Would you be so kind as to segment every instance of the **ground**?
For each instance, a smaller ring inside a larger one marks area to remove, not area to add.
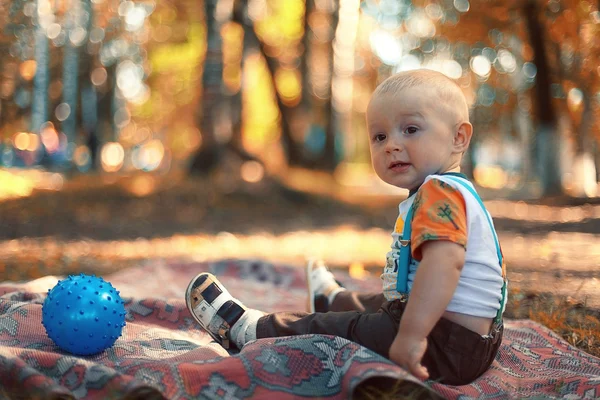
[[[29,196],[0,200],[0,280],[24,280],[43,276],[82,272],[105,274],[140,263],[149,258],[186,259],[200,260],[231,257],[256,257],[302,265],[306,256],[320,256],[334,268],[350,268],[350,272],[357,280],[366,274],[378,274],[390,241],[389,234],[395,220],[399,195],[369,193],[359,188],[340,185],[333,180],[313,176],[284,184],[270,176],[255,184],[216,175],[209,178],[163,177],[144,175],[114,177],[87,175],[67,178],[60,186],[62,190],[34,190]],[[595,355],[600,355],[600,309],[599,272],[600,250],[596,244],[600,233],[600,206],[598,202],[569,199],[555,199],[544,203],[501,200],[491,200],[485,202],[494,217],[508,265],[511,295],[506,314],[509,318],[532,318],[555,330],[572,343]],[[326,184],[319,186],[313,182],[324,180]]]

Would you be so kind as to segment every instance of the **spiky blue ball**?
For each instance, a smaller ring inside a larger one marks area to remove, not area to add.
[[[99,277],[81,274],[60,281],[49,291],[42,308],[42,322],[47,334],[60,349],[76,355],[89,355],[96,354],[112,346],[121,335],[125,322],[125,313],[124,303],[117,290],[108,282]]]

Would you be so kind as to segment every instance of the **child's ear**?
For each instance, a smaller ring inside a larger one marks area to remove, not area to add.
[[[473,131],[472,125],[468,122],[464,122],[460,124],[455,132],[453,141],[454,151],[457,153],[463,153],[468,149],[472,135]]]

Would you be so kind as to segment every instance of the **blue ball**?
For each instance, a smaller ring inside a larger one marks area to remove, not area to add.
[[[96,354],[112,346],[120,335],[125,324],[125,313],[124,303],[116,289],[108,282],[99,277],[80,274],[60,281],[49,291],[42,308],[42,322],[47,334],[60,349],[76,355],[89,355]]]

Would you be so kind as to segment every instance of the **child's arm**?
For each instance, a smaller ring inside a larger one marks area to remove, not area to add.
[[[426,379],[428,375],[427,369],[420,364],[426,349],[427,343],[426,338],[445,311],[456,289],[465,260],[465,249],[462,245],[448,241],[429,241],[421,244],[422,257],[414,279],[412,288],[406,308],[401,320],[399,330],[389,350],[389,358],[393,361],[407,370],[420,379]]]

